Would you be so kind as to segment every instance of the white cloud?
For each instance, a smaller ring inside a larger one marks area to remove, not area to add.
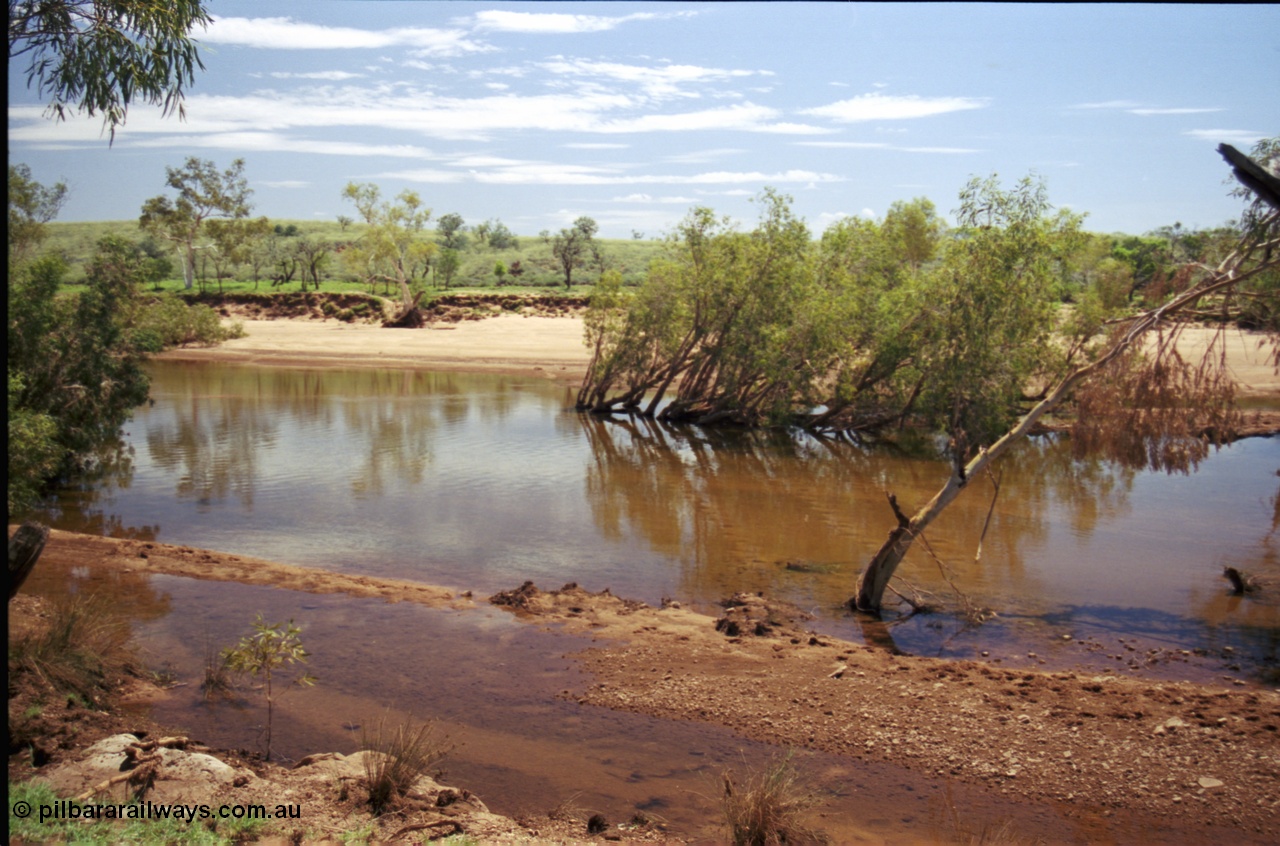
[[[981,150],[969,148],[945,147],[902,147],[901,149],[907,152],[931,154],[969,154],[981,152]]]
[[[792,170],[769,173],[718,171],[687,175],[651,174],[625,174],[618,169],[561,163],[492,159],[464,158],[451,163],[466,170],[419,169],[384,173],[380,176],[425,183],[460,182],[494,185],[632,185],[663,184],[680,185],[820,183],[844,181],[838,175],[802,170]]]
[[[883,142],[826,141],[825,141],[798,141],[794,143],[798,146],[804,146],[824,148],[849,149],[887,149],[892,148],[890,144]]]
[[[627,149],[632,145],[622,143],[596,142],[572,142],[561,145],[562,147],[570,149],[596,150]]]
[[[117,147],[142,138],[177,134],[192,136],[220,133],[258,133],[326,127],[365,132],[375,130],[457,140],[487,140],[493,133],[512,130],[615,135],[636,133],[716,130],[755,132],[828,132],[822,128],[771,123],[779,111],[748,103],[687,112],[642,113],[632,97],[603,91],[579,91],[527,96],[504,92],[472,98],[448,97],[403,83],[359,86],[324,86],[287,92],[261,91],[242,96],[192,95],[186,99],[186,124],[160,118],[159,112],[139,110],[117,134]],[[61,125],[42,119],[42,108],[10,107],[10,141],[32,142],[91,142],[99,139],[101,127],[99,120],[73,117]]]
[[[655,97],[682,96],[698,96],[692,92],[682,90],[680,86],[716,82],[759,75],[772,75],[770,71],[710,68],[693,65],[668,64],[653,66],[632,65],[610,62],[558,59],[540,64],[544,69],[558,75],[585,77],[637,84],[648,94]]]
[[[1203,129],[1199,130],[1189,130],[1182,134],[1202,140],[1221,143],[1226,142],[1236,144],[1252,145],[1266,137],[1263,133],[1245,130],[1231,129]]]
[[[731,155],[744,154],[747,150],[736,148],[719,148],[698,151],[694,151],[664,156],[663,161],[671,163],[696,164],[707,163]]]
[[[1134,109],[1128,109],[1129,113],[1142,116],[1165,115],[1181,115],[1211,113],[1225,111],[1221,108],[1136,108]]]
[[[981,152],[980,150],[970,148],[948,147],[909,147],[897,146],[882,142],[824,141],[796,141],[795,145],[822,148],[845,149],[874,149],[895,150],[916,153],[949,154],[967,154]]]
[[[844,122],[911,119],[932,116],[959,111],[983,108],[988,105],[988,98],[959,97],[945,97],[925,98],[915,95],[886,95],[870,93],[824,106],[800,110],[801,114],[825,117]]]
[[[496,10],[485,10],[477,13],[474,18],[476,29],[539,34],[564,34],[598,32],[611,30],[627,22],[692,16],[695,12],[657,13],[637,13],[616,17],[554,13],[537,13]]]
[[[311,186],[310,182],[299,180],[283,180],[279,181],[264,181],[259,184],[269,187],[291,189],[305,188]]]
[[[269,74],[274,78],[287,78],[310,79],[332,81],[342,81],[363,77],[363,74],[340,71],[302,72],[301,73],[276,71]]]
[[[319,49],[380,49],[395,46],[412,47],[420,56],[455,56],[497,50],[494,46],[470,40],[464,30],[425,28],[397,28],[378,31],[344,27],[335,27],[299,22],[287,17],[253,18],[215,16],[212,23],[196,39],[202,43],[226,44],[268,49],[314,50]]]
[[[657,197],[644,193],[636,193],[625,196],[621,196],[612,198],[611,202],[620,203],[635,203],[678,204],[684,205],[697,203],[696,199],[680,196],[673,196]]]
[[[1107,101],[1077,104],[1069,108],[1076,109],[1097,109],[1102,110],[1139,108],[1142,104],[1138,102],[1129,100],[1111,100]]]

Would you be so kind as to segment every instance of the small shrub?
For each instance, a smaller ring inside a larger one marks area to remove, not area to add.
[[[141,309],[136,320],[133,332],[134,341],[149,352],[190,344],[214,345],[230,338],[244,337],[243,325],[237,322],[228,327],[224,327],[217,312],[205,304],[197,303],[188,305],[183,299],[175,296],[161,296],[155,298]],[[153,349],[158,344],[160,349]]]
[[[802,817],[818,803],[816,794],[804,786],[792,763],[792,753],[770,760],[762,771],[750,774],[739,784],[728,771],[721,775],[724,791],[722,806],[731,841],[736,846],[775,846],[779,844],[822,843],[826,840],[822,833],[804,826]]]
[[[410,722],[404,722],[390,728],[384,715],[371,733],[366,730],[362,738],[361,749],[372,754],[365,755],[366,786],[372,811],[377,815],[396,808],[415,782],[448,754],[451,748],[443,739],[436,736],[434,723],[428,722],[415,726]]]
[[[231,671],[263,677],[267,709],[266,744],[266,759],[270,761],[275,693],[273,682],[277,671],[297,663],[305,663],[310,655],[303,647],[299,637],[301,630],[291,619],[286,623],[267,624],[259,613],[251,634],[246,636],[233,647],[223,651],[223,660]],[[287,687],[307,687],[315,684],[316,679],[306,672],[290,681]]]

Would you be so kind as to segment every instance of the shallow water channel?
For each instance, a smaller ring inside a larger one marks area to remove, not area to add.
[[[958,613],[937,613],[870,627],[842,612],[859,570],[893,524],[885,489],[911,510],[945,481],[946,466],[923,449],[854,447],[779,432],[719,433],[596,420],[571,412],[572,390],[533,378],[445,373],[282,369],[160,362],[153,365],[152,405],[139,409],[128,428],[126,457],[114,471],[62,496],[39,516],[62,529],[159,540],[347,572],[418,580],[488,594],[531,580],[549,589],[570,581],[656,604],[667,596],[705,610],[736,590],[766,591],[814,613],[814,629],[925,656],[979,656],[1016,666],[1079,667],[1164,678],[1274,683],[1280,648],[1280,610],[1274,598],[1230,598],[1220,571],[1228,564],[1280,582],[1279,439],[1249,439],[1213,455],[1188,477],[1129,471],[1098,462],[1075,462],[1065,444],[1046,439],[1029,443],[1001,463],[1000,491],[986,535],[981,537],[993,486],[978,480],[928,533],[935,559],[919,543],[900,572],[918,589],[948,596],[954,586],[998,617],[969,627]],[[543,633],[495,609],[457,612],[170,577],[37,571],[35,590],[91,589],[129,597],[141,643],[187,682],[156,713],[216,744],[252,749],[259,741],[255,709],[200,705],[197,687],[205,655],[245,634],[256,613],[301,622],[320,687],[289,694],[274,743],[284,758],[330,749],[350,752],[381,711],[436,719],[460,746],[446,766],[450,780],[478,792],[497,812],[543,811],[567,799],[619,821],[638,807],[694,832],[714,813],[715,775],[724,765],[757,760],[769,751],[722,730],[583,708],[558,695],[584,684],[567,655],[588,641]],[[817,771],[847,835],[905,842],[937,813],[941,789],[900,772],[814,755],[808,765]],[[987,801],[972,812],[997,817],[1011,812]]]

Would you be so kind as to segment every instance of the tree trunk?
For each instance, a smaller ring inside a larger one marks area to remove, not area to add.
[[[14,597],[36,564],[48,539],[50,529],[39,523],[34,521],[25,521],[9,540],[8,550],[9,564],[9,600]]]
[[[185,250],[183,264],[183,269],[184,289],[191,290],[194,284],[195,262],[194,248],[190,245],[187,245]]]

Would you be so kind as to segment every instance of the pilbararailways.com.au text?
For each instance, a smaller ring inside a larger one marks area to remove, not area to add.
[[[301,804],[262,805],[256,804],[240,804],[213,806],[202,804],[159,804],[149,801],[125,804],[79,804],[66,799],[47,804],[41,803],[35,807],[40,822],[55,820],[165,820],[190,821],[216,819],[261,820],[295,820],[301,818]]]

